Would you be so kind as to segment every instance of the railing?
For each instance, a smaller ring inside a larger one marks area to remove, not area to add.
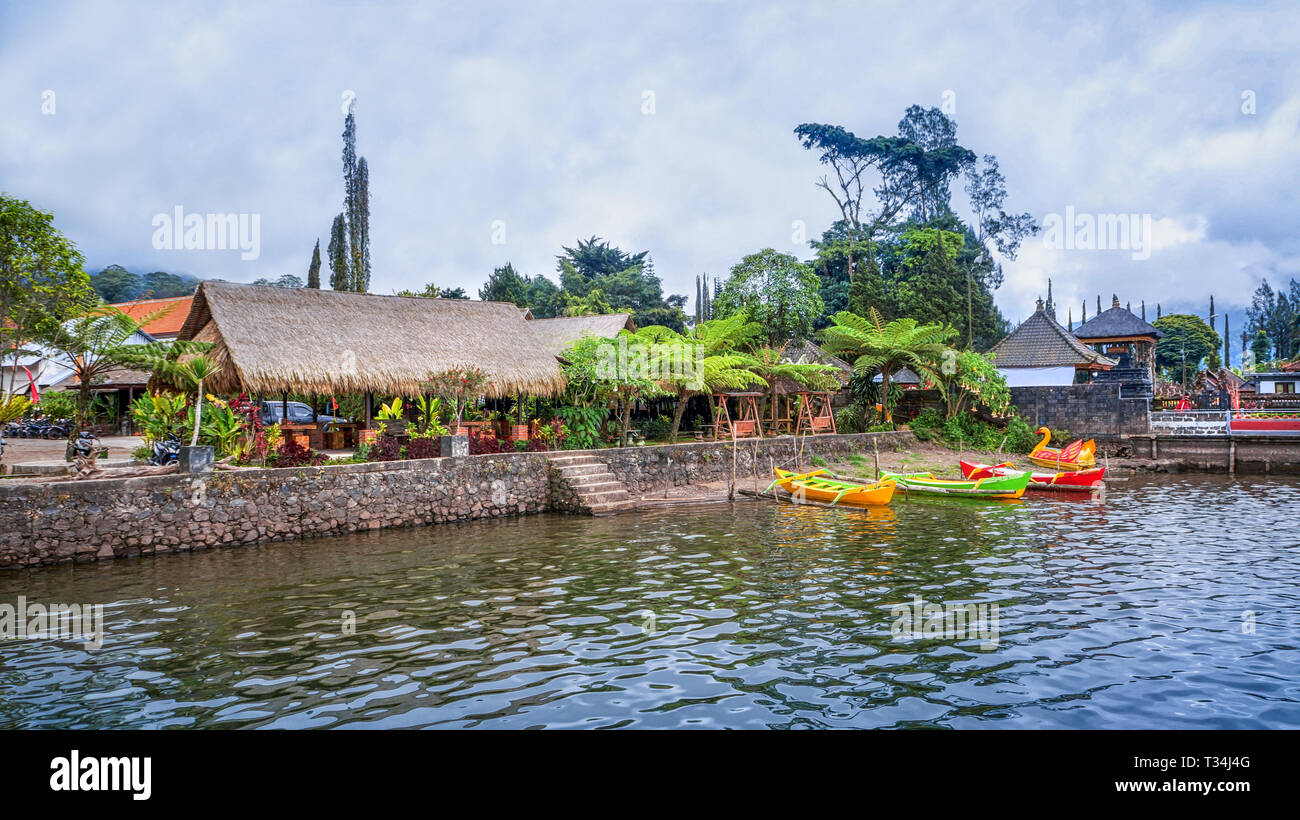
[[[1221,410],[1186,410],[1182,411],[1157,411],[1148,413],[1151,432],[1159,434],[1184,435],[1221,436],[1228,433],[1228,414]]]
[[[1248,409],[1232,412],[1228,421],[1228,431],[1230,435],[1271,435],[1300,436],[1300,411],[1291,411],[1274,409]]]

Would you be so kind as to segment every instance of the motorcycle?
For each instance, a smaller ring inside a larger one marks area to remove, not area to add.
[[[74,457],[82,457],[93,458],[102,447],[99,439],[92,433],[88,431],[81,431],[73,443],[73,451]]]
[[[154,442],[152,448],[152,454],[146,459],[146,463],[153,466],[166,466],[177,463],[179,458],[180,441],[174,434],[165,439]]]

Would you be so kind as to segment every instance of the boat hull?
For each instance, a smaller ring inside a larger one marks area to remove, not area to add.
[[[792,496],[805,498],[811,501],[839,506],[863,507],[889,505],[895,490],[895,482],[884,481],[869,485],[854,484],[823,476],[824,470],[812,475],[795,473],[778,468],[774,470],[777,478],[776,484]]]
[[[954,480],[937,478],[928,473],[904,474],[884,473],[885,477],[897,481],[900,487],[906,491],[942,495],[949,495],[988,498],[1020,498],[1027,488],[1030,480],[1028,472],[1019,472],[1013,475]]]
[[[1051,490],[1089,492],[1101,486],[1106,470],[1105,466],[1073,472],[1031,473],[1028,490]],[[960,461],[960,466],[963,476],[967,478],[977,478],[996,475],[1007,475],[1018,471],[1012,467]]]

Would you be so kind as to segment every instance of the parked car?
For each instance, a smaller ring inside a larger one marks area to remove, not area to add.
[[[284,405],[281,401],[265,400],[261,403],[261,416],[263,424],[268,425],[280,423],[284,418]],[[309,424],[313,422],[313,412],[310,406],[301,402],[287,401],[289,421],[292,424]],[[335,423],[349,423],[347,418],[323,414],[315,415],[315,421],[322,424]]]

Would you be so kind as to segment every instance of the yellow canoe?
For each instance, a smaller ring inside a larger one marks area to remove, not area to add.
[[[853,506],[883,506],[890,504],[896,485],[894,481],[888,480],[866,485],[847,482],[829,477],[826,469],[800,474],[778,468],[774,470],[777,479],[772,483],[796,497],[827,504]]]

